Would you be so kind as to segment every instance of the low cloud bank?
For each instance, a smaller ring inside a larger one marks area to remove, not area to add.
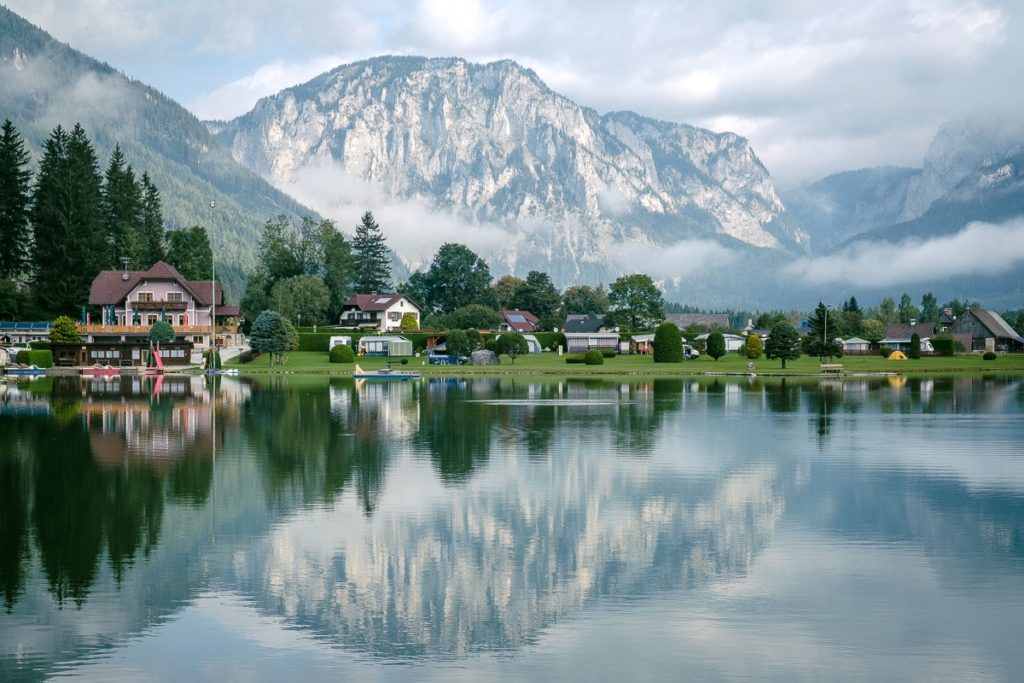
[[[898,244],[880,243],[856,244],[837,254],[799,260],[787,268],[787,272],[811,285],[843,284],[865,287],[883,287],[933,281],[941,279],[974,275],[999,275],[1024,262],[1024,218],[1018,218],[999,225],[979,222],[970,223],[960,232],[927,240],[907,240]]]
[[[304,168],[280,188],[325,216],[334,219],[343,233],[352,234],[364,211],[372,211],[390,246],[412,271],[429,265],[439,246],[447,242],[455,242],[463,244],[489,261],[493,270],[497,253],[509,247],[514,238],[510,233],[496,224],[472,222],[454,214],[431,210],[416,199],[403,200],[392,197],[379,185],[353,176],[336,163],[328,160]]]
[[[615,264],[624,272],[629,273],[638,272],[645,273],[659,280],[674,280],[684,276],[696,274],[711,268],[727,265],[735,259],[735,254],[723,245],[711,240],[683,240],[670,246],[654,245],[627,244],[616,247]]]

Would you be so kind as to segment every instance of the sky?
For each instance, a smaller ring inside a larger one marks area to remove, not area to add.
[[[489,0],[293,0],[286,2],[267,0],[5,0],[7,6],[59,39],[172,96],[203,119],[229,119],[250,109],[258,98],[305,81],[340,64],[382,54],[457,56],[480,62],[511,58],[536,71],[552,89],[600,112],[624,109],[663,119],[737,133],[748,138],[781,189],[809,182],[836,171],[879,165],[919,166],[930,139],[943,121],[970,116],[1020,112],[1024,103],[1024,4],[1016,0],[835,0],[827,4],[803,0],[633,0],[520,0],[512,3]]]

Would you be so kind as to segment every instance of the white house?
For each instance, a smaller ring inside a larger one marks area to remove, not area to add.
[[[738,352],[745,348],[746,338],[740,335],[728,333],[723,333],[725,344],[726,352]],[[695,337],[695,341],[702,341],[706,344],[709,333],[705,333]]]
[[[383,332],[396,331],[400,329],[403,316],[410,313],[414,316],[417,330],[420,325],[420,308],[406,296],[399,294],[358,294],[349,298],[344,304],[339,323],[345,327],[353,327],[379,330]]]
[[[579,333],[567,332],[564,335],[566,339],[567,351],[570,353],[578,353],[585,352],[592,349],[601,349],[608,348],[618,350],[619,336],[618,332],[581,332]]]
[[[858,337],[853,337],[842,342],[843,353],[847,355],[862,355],[871,353],[870,347],[871,345],[869,341]]]

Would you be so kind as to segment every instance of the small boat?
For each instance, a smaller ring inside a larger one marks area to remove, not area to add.
[[[230,368],[228,369],[208,369],[204,371],[204,375],[220,375],[235,376],[239,374],[239,370],[236,368]]]
[[[80,372],[84,376],[118,376],[120,372],[119,368],[108,365],[93,364],[93,366],[82,368]]]
[[[21,376],[31,376],[44,375],[46,372],[45,368],[40,368],[34,365],[10,365],[5,368],[5,373],[8,375]]]
[[[357,363],[354,367],[353,376],[354,379],[372,380],[402,380],[421,379],[422,373],[415,371],[392,370],[391,366],[377,370],[363,370]]]

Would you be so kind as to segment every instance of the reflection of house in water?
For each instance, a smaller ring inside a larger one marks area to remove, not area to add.
[[[354,420],[351,424],[358,425],[374,424],[380,435],[403,439],[410,438],[419,428],[418,412],[408,407],[418,401],[418,385],[412,382],[379,382],[360,380],[344,380],[340,382],[332,382],[329,387],[330,407],[332,415],[345,423]]]
[[[164,472],[183,456],[198,455],[205,457],[212,454],[214,446],[214,408],[222,425],[226,422],[237,422],[237,407],[244,399],[248,388],[236,381],[218,387],[216,408],[211,405],[211,388],[203,377],[177,376],[152,377],[119,377],[97,380],[83,380],[83,397],[79,406],[96,460],[109,466],[118,467],[134,462],[145,462],[148,467]],[[224,433],[218,428],[218,440]]]

